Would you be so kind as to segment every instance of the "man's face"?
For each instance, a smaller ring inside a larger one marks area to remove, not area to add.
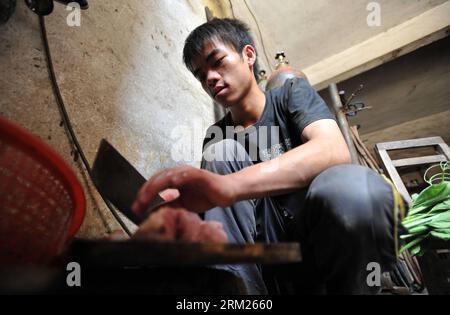
[[[205,44],[201,53],[198,57],[193,60],[193,72],[196,77],[201,83],[203,88],[213,100],[225,107],[230,107],[240,102],[250,89],[254,78],[252,68],[252,57],[248,58],[248,45],[244,50],[243,54],[237,52],[229,45],[218,42],[211,42]]]

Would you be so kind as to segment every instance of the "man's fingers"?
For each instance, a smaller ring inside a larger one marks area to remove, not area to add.
[[[132,237],[132,239],[137,239],[170,240],[175,239],[177,230],[177,224],[179,211],[183,209],[177,205],[173,203],[169,203],[163,205],[152,212],[150,216],[141,224],[136,232]]]
[[[167,175],[167,171],[162,171],[153,177],[144,184],[141,188],[138,193],[135,201],[132,206],[132,210],[136,213],[139,214],[145,211],[148,205],[156,196],[159,192],[163,191],[168,188],[174,188],[170,186]]]
[[[182,206],[177,198],[172,201],[166,202],[155,208],[151,209],[146,208],[143,212],[145,213],[145,217],[149,217],[152,214],[159,211],[160,209],[169,208],[174,209],[178,209],[182,207]]]
[[[180,192],[176,189],[167,189],[161,192],[160,191],[160,196],[167,202],[168,202],[172,201],[176,199],[180,196]]]
[[[133,211],[138,214],[143,212],[151,201],[155,198],[158,193],[167,189],[176,189],[182,187],[187,182],[194,180],[198,175],[198,170],[191,167],[180,167],[163,171],[159,173],[146,182],[140,190],[132,207]],[[173,197],[173,192],[170,192],[168,198]]]

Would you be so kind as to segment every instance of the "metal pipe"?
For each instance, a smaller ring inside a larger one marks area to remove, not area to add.
[[[337,118],[337,122],[340,128],[348,147],[350,152],[351,158],[353,164],[359,164],[358,155],[351,137],[350,130],[346,116],[343,111],[343,107],[338,91],[337,85],[333,83],[329,85],[329,90],[332,102],[332,106],[335,112]]]

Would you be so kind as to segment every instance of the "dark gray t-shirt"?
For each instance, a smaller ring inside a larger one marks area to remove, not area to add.
[[[225,139],[235,139],[244,146],[254,164],[275,158],[295,147],[302,145],[301,135],[305,127],[316,121],[324,119],[336,119],[323,100],[304,78],[294,78],[287,80],[282,87],[266,92],[266,104],[260,120],[251,127],[236,133],[230,112],[215,124],[209,127],[203,145],[203,151],[213,144]],[[260,233],[261,240],[270,242],[283,240],[279,237],[284,235],[293,216],[300,210],[308,189],[307,186],[292,193],[256,200],[257,215],[256,219],[263,228]]]
[[[224,139],[234,139],[240,142],[246,149],[254,163],[258,163],[262,161],[270,160],[279,156],[293,148],[302,144],[301,135],[305,127],[318,120],[325,119],[336,119],[330,111],[324,101],[304,78],[294,78],[286,81],[282,87],[266,92],[266,104],[260,120],[252,126],[240,132],[236,132],[230,112],[222,119],[208,128],[203,144],[203,151],[209,146]]]

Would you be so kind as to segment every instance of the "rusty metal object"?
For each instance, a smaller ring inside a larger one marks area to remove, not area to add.
[[[360,91],[364,88],[364,84],[361,84],[356,91],[353,92],[347,100],[346,95],[346,91],[343,90],[339,91],[339,95],[341,99],[341,103],[343,104],[343,111],[345,115],[349,117],[353,117],[357,115],[360,111],[372,109],[372,107],[370,106],[366,106],[364,102],[353,102],[353,100]]]
[[[276,69],[270,76],[267,81],[265,88],[266,91],[283,86],[286,80],[296,77],[302,77],[307,79],[304,73],[300,71],[294,69],[289,65],[289,61],[287,60],[284,52],[278,52],[275,58],[277,61]]]
[[[35,13],[40,16],[44,16],[48,15],[52,13],[54,8],[54,1],[55,1],[67,6],[68,5],[74,3],[78,4],[81,9],[85,10],[89,8],[89,6],[87,0],[25,0],[25,2],[29,9]]]
[[[357,126],[351,126],[350,129],[353,142],[356,148],[359,155],[359,164],[370,168],[378,173],[382,174],[383,173],[376,160],[372,155],[372,154],[367,148],[364,144],[359,135],[358,128]]]
[[[332,106],[334,110],[337,120],[339,126],[349,149],[351,155],[351,159],[353,164],[359,164],[359,160],[358,155],[353,142],[352,139],[348,122],[345,114],[343,110],[343,105],[339,94],[338,89],[336,84],[332,84],[329,86],[329,90],[332,101]]]

